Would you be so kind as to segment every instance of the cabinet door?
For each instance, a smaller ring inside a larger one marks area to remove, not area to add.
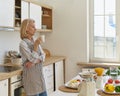
[[[30,18],[34,19],[35,21],[36,27],[37,29],[41,29],[41,23],[42,13],[41,6],[35,5],[37,4],[30,3]]]
[[[45,80],[45,82],[48,95],[49,94],[53,92],[53,81],[54,83],[53,78],[53,64],[49,64],[51,65],[45,66],[43,68],[43,72]]]
[[[14,27],[14,12],[15,0],[1,0],[0,5],[0,10],[1,8],[0,15],[0,26],[5,27]],[[5,10],[5,11],[4,12],[4,10]]]
[[[0,81],[0,96],[8,96],[8,79]]]
[[[63,85],[64,83],[64,74],[63,65],[63,61],[59,61],[55,63],[55,83],[56,87],[55,85],[55,90],[59,88],[59,86]]]
[[[21,12],[22,20],[22,21],[27,18],[29,18],[29,3],[24,1],[22,1],[21,10],[22,14]]]

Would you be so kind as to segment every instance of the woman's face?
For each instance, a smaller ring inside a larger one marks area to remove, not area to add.
[[[36,30],[35,23],[31,22],[30,22],[27,27],[26,32],[29,36],[33,36]]]

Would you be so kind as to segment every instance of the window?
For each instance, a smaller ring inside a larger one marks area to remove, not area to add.
[[[118,18],[117,17],[117,9],[118,4],[117,4],[119,0],[91,0],[89,1],[90,5],[90,11],[89,9],[90,15],[90,27],[89,25],[90,29],[90,46],[91,50],[90,48],[91,53],[90,56],[92,61],[107,61],[111,62],[112,61],[116,62],[119,60],[119,56],[118,52],[119,54],[118,45],[118,35],[117,37],[118,33],[117,30],[120,28],[117,28],[118,22],[116,22]]]

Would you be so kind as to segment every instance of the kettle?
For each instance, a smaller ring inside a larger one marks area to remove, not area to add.
[[[95,92],[96,84],[94,81],[82,81],[78,87],[78,88],[79,93],[78,96],[95,96]]]

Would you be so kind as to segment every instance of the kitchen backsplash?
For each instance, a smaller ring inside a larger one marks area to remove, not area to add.
[[[19,48],[20,36],[19,32],[16,32],[12,31],[14,32],[10,31],[11,32],[7,31],[8,32],[2,31],[4,32],[0,32],[0,64],[3,64],[4,62],[5,56],[7,51],[8,52],[10,50],[14,50],[19,51]]]
[[[11,50],[14,50],[19,52],[19,42],[21,41],[19,32],[13,32],[15,31],[11,32],[13,31],[8,32],[10,31],[5,32],[7,31],[1,31],[0,34],[0,64],[4,64],[6,53]],[[42,34],[38,32],[38,33],[35,34],[35,37],[37,37]]]

